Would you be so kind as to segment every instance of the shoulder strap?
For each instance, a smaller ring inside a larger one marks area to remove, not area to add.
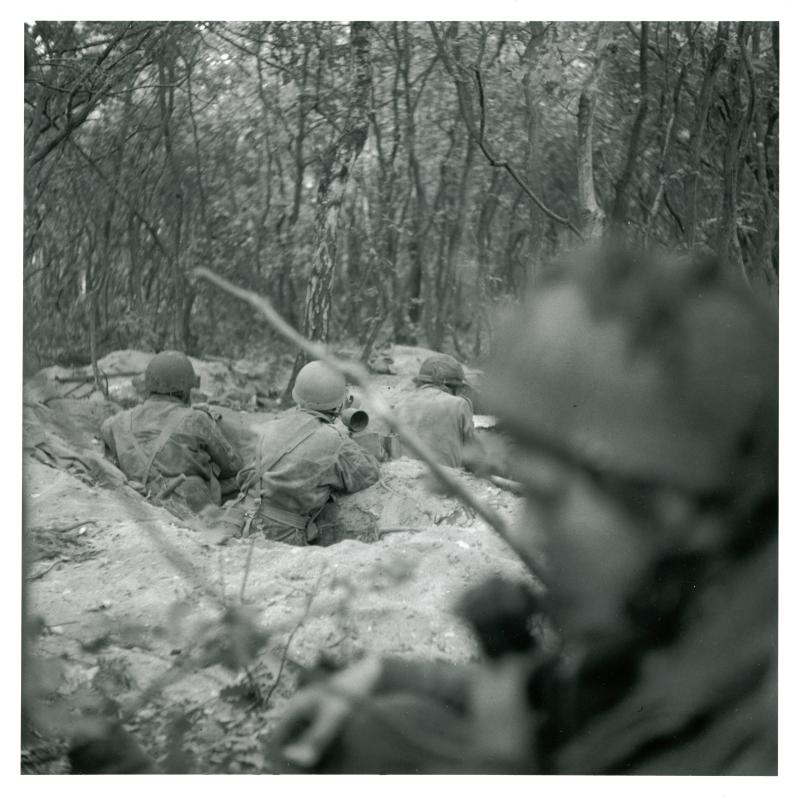
[[[267,471],[274,467],[278,461],[298,447],[304,441],[309,438],[316,429],[317,425],[317,419],[313,416],[297,430],[291,437],[286,440],[278,450],[278,454],[271,459],[267,464],[263,465],[262,472]]]
[[[185,419],[186,415],[181,409],[181,413],[176,413],[168,420],[156,441],[151,455],[148,461],[142,477],[142,484],[146,486],[151,469],[155,459],[163,449],[171,435],[176,431],[178,426]],[[191,409],[185,409],[186,413]]]
[[[133,412],[132,410],[128,413],[129,429],[130,439],[137,454],[141,460],[146,463],[148,458],[137,438],[133,426]]]
[[[291,436],[283,442],[276,455],[266,464],[262,461],[262,447],[264,440],[265,434],[262,434],[257,448],[256,467],[259,483],[264,472],[271,469],[286,455],[295,449],[312,435],[316,429],[317,425],[317,421],[314,416],[305,423]]]

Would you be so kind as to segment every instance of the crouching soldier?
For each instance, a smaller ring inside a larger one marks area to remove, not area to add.
[[[434,454],[438,463],[447,466],[460,468],[465,464],[467,452],[474,447],[473,409],[468,399],[456,395],[458,390],[466,386],[463,368],[454,358],[443,353],[428,358],[421,364],[418,375],[413,379],[417,387],[413,392],[399,400],[394,407],[397,419],[419,437]]]
[[[208,413],[190,407],[190,390],[200,385],[189,358],[179,351],[163,351],[152,358],[145,373],[146,400],[135,408],[120,412],[105,421],[101,429],[106,451],[133,484],[151,497],[162,498],[169,509],[182,518],[187,512],[198,513],[208,506],[220,506],[222,499],[221,481],[230,483],[242,466],[241,460]]]
[[[250,534],[262,534],[270,539],[294,545],[304,545],[320,540],[320,530],[335,527],[335,509],[329,501],[339,494],[354,493],[375,483],[379,478],[379,463],[375,457],[357,444],[335,422],[347,399],[346,382],[340,374],[323,363],[315,360],[298,372],[293,392],[297,407],[286,412],[266,426],[258,444],[255,461],[240,476],[241,485],[261,498],[250,528]]]
[[[777,327],[771,313],[713,263],[634,257],[612,251],[539,286],[498,348],[491,376],[492,407],[518,445],[527,509],[515,536],[548,587],[543,606],[563,641],[559,649],[484,645],[484,663],[448,665],[371,657],[299,692],[288,705],[274,738],[285,767],[325,772],[517,772],[575,774],[777,774]],[[513,614],[527,614],[524,602],[509,604]]]

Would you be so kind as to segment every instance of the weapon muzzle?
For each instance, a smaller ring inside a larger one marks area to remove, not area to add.
[[[366,411],[359,409],[347,408],[341,412],[341,418],[344,423],[351,432],[356,433],[363,431],[368,425],[369,421],[369,417]]]

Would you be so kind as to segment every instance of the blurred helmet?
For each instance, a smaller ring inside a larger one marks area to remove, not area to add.
[[[163,351],[152,358],[145,371],[145,387],[148,393],[167,394],[173,394],[181,392],[189,393],[190,389],[199,387],[200,379],[195,373],[190,360],[184,353],[177,351]]]
[[[298,406],[319,411],[338,410],[347,398],[346,383],[344,377],[337,371],[323,362],[319,361],[313,361],[305,365],[297,375],[292,395]]]
[[[489,376],[491,408],[520,442],[558,449],[593,467],[695,493],[733,492],[743,487],[776,488],[778,372],[777,329],[771,310],[749,291],[724,277],[718,264],[606,252],[559,279],[541,284],[497,343],[496,358]]]
[[[447,354],[436,354],[425,359],[420,366],[418,375],[413,380],[418,384],[428,383],[438,385],[445,385],[453,387],[465,386],[465,378],[463,368],[457,360]]]

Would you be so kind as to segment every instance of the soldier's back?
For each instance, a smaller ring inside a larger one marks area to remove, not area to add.
[[[103,424],[103,435],[119,466],[129,479],[145,484],[151,493],[159,491],[172,479],[184,474],[186,480],[175,491],[175,497],[183,499],[192,511],[198,511],[207,504],[218,504],[219,500],[211,491],[210,485],[215,479],[211,467],[211,458],[206,448],[209,428],[214,422],[204,413],[170,401],[150,398],[135,408],[120,412]]]
[[[260,490],[263,496],[282,507],[301,514],[307,514],[320,507],[327,501],[332,488],[339,488],[335,469],[339,450],[345,435],[319,414],[293,409],[265,426],[259,444],[259,464],[262,474]]]
[[[454,467],[461,467],[463,463],[463,448],[472,425],[472,416],[471,407],[466,399],[448,393],[432,386],[423,386],[397,402],[394,409],[399,421],[408,427],[432,450],[439,464]]]

